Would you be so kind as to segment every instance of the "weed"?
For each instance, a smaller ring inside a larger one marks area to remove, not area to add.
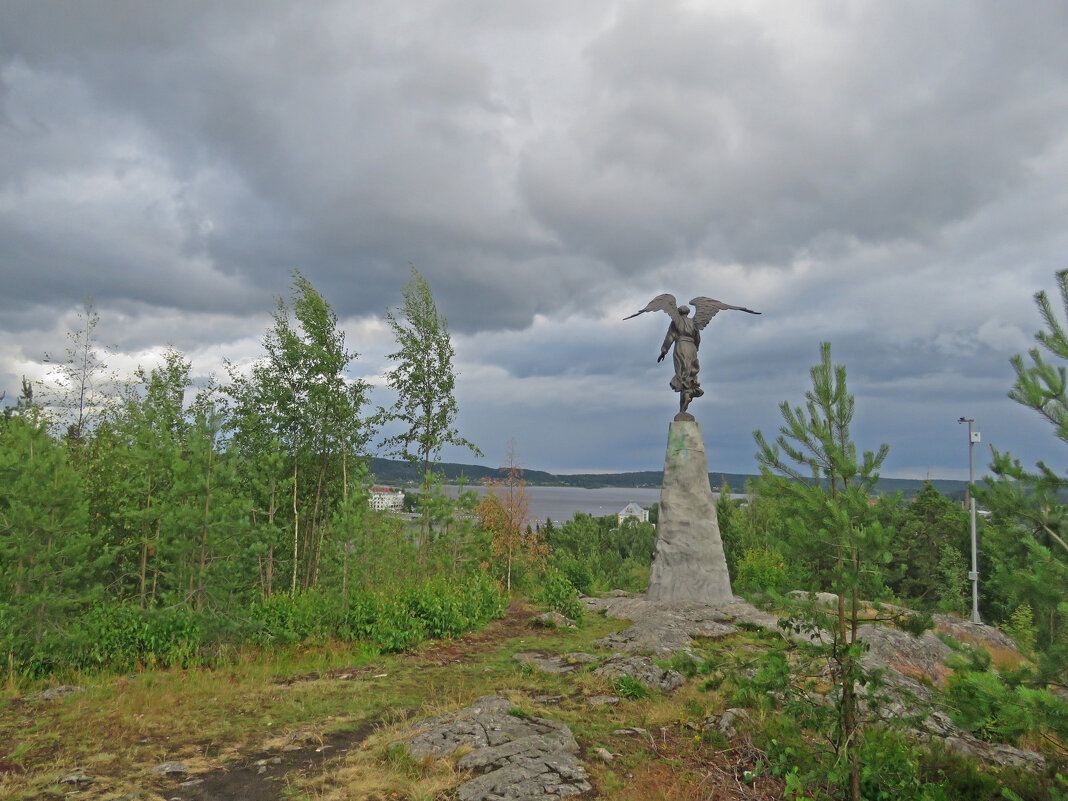
[[[616,693],[621,697],[630,700],[639,700],[649,697],[649,691],[647,687],[639,682],[631,674],[623,674],[616,679],[613,684]]]

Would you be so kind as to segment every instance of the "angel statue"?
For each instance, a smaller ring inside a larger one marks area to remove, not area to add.
[[[666,293],[655,297],[646,307],[625,319],[630,319],[649,311],[666,311],[672,320],[662,346],[658,362],[662,362],[670,348],[674,345],[673,357],[675,374],[670,383],[671,388],[680,394],[680,411],[675,420],[694,419],[686,412],[691,400],[704,394],[697,379],[699,369],[698,350],[700,343],[700,332],[719,311],[727,309],[743,311],[752,314],[761,314],[745,307],[727,304],[707,297],[695,297],[690,302],[695,310],[694,316],[689,318],[690,308],[685,305],[677,307],[675,297]]]

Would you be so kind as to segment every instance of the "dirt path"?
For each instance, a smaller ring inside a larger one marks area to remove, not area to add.
[[[217,770],[199,774],[184,781],[176,779],[170,787],[163,787],[165,798],[186,801],[277,801],[294,773],[318,771],[329,760],[341,758],[349,751],[360,746],[392,710],[383,709],[379,718],[356,722],[351,729],[328,735],[320,740],[300,741],[284,746],[281,750],[260,748],[251,749]],[[530,624],[538,611],[521,601],[513,600],[502,617],[480,630],[465,634],[455,639],[434,642],[404,657],[418,667],[440,667],[468,662],[511,638],[537,636]],[[323,673],[304,673],[277,679],[278,684],[289,685],[322,680],[356,680],[372,675],[380,669],[372,666],[357,669],[340,668]]]

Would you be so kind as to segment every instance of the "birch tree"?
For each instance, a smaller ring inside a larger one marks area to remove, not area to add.
[[[446,318],[438,311],[428,281],[411,265],[411,278],[402,290],[403,301],[399,308],[387,311],[387,321],[399,348],[388,356],[395,362],[387,377],[387,385],[397,393],[396,401],[390,409],[380,409],[379,415],[384,424],[397,423],[400,431],[384,439],[382,444],[385,452],[422,467],[424,497],[429,494],[432,466],[439,460],[442,449],[448,445],[463,447],[481,457],[481,451],[461,435],[455,424],[458,408],[455,393],[456,374],[453,365],[454,350]],[[428,513],[423,514],[423,539],[427,539],[429,522]]]

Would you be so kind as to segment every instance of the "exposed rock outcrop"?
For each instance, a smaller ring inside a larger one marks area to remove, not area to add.
[[[706,604],[691,602],[654,602],[641,595],[615,595],[607,598],[585,598],[586,608],[592,612],[602,612],[609,617],[635,621],[631,627],[601,639],[595,644],[603,648],[627,652],[649,652],[662,659],[691,649],[694,637],[718,638],[734,633],[738,623],[750,623],[773,629],[777,626],[777,618],[757,609],[741,598],[733,597],[730,602],[711,607]]]
[[[598,657],[591,654],[580,652],[571,652],[563,654],[554,654],[542,651],[524,651],[513,654],[513,659],[521,664],[526,665],[542,672],[552,674],[567,674],[576,672],[586,665],[599,661]]]
[[[479,775],[461,785],[456,792],[460,801],[539,801],[548,798],[565,798],[592,790],[585,769],[575,756],[578,746],[569,728],[563,723],[542,718],[510,714],[514,709],[511,702],[499,696],[483,696],[464,709],[422,722],[405,738],[404,746],[412,758],[449,757],[465,746],[473,749],[458,760],[458,768],[475,770]]]
[[[652,688],[667,691],[672,691],[682,686],[685,682],[683,676],[676,671],[662,668],[655,663],[652,658],[641,656],[632,656],[626,657],[617,655],[607,660],[604,664],[593,671],[595,675],[614,680],[626,675],[630,676],[640,684]]]

